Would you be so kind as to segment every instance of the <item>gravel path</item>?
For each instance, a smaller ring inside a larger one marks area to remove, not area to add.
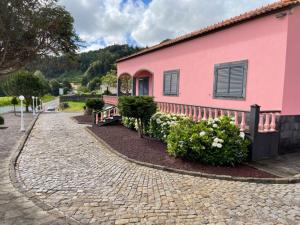
[[[209,224],[300,224],[300,184],[264,184],[246,183],[203,178],[166,172],[137,165],[126,161],[113,154],[98,142],[84,130],[84,125],[78,125],[69,118],[75,114],[58,113],[41,115],[26,145],[20,158],[18,171],[25,188],[46,203],[54,206],[66,215],[84,224]]]

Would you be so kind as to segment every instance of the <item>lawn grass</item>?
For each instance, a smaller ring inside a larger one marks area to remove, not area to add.
[[[69,108],[64,109],[63,111],[66,112],[78,112],[83,111],[83,107],[85,106],[85,102],[80,102],[68,101]]]
[[[0,97],[0,106],[6,106],[11,105],[11,101],[12,97]]]
[[[4,97],[0,97],[0,106],[7,106],[12,105],[11,102],[12,97],[10,96],[6,96]],[[44,103],[47,102],[54,100],[57,97],[49,95],[44,95],[46,96],[42,97],[42,99]]]
[[[46,95],[42,97],[42,100],[44,103],[47,102],[54,100],[56,97],[51,95]]]

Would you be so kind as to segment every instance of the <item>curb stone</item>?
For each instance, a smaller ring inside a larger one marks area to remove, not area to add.
[[[48,204],[47,204],[38,198],[35,194],[30,191],[26,190],[25,186],[18,176],[17,171],[18,163],[18,159],[21,154],[24,147],[30,135],[33,128],[41,113],[39,113],[30,124],[26,131],[24,133],[17,145],[14,148],[10,157],[9,170],[9,174],[12,184],[16,189],[18,191],[25,196],[38,207],[65,223],[71,225],[80,225],[82,224],[78,221],[72,218],[70,218],[64,215],[64,214],[54,207]]]
[[[226,175],[221,175],[204,173],[200,172],[183,170],[167,167],[140,161],[133,159],[129,158],[116,150],[113,148],[102,139],[99,137],[92,131],[86,127],[85,126],[85,130],[92,136],[109,150],[116,155],[132,163],[143,166],[156,169],[170,172],[174,173],[178,173],[183,175],[187,175],[206,178],[212,179],[216,179],[228,181],[247,182],[251,183],[274,184],[291,184],[300,183],[300,177],[294,176],[296,177],[276,178],[265,178],[243,177],[237,177]]]

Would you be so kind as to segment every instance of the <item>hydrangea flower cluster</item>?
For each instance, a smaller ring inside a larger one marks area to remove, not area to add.
[[[175,126],[179,123],[178,122],[188,118],[184,115],[177,115],[169,114],[158,112],[151,117],[150,121],[149,134],[153,137],[159,139],[163,141],[166,141],[166,139],[169,133],[171,127]]]

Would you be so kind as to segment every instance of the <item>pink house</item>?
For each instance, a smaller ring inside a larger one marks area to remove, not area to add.
[[[162,43],[121,59],[117,63],[119,82],[119,95],[122,95],[121,84],[122,77],[129,75],[132,79],[133,87],[131,91],[132,95],[146,95],[153,96],[158,105],[160,110],[175,113],[185,113],[196,119],[230,113],[236,117],[238,125],[245,130],[249,119],[250,106],[256,104],[262,107],[259,118],[259,131],[264,132],[273,132],[285,126],[285,122],[279,122],[279,115],[282,121],[290,121],[299,125],[294,133],[298,133],[288,148],[292,145],[299,147],[300,143],[300,94],[300,74],[299,70],[300,56],[300,0],[283,0],[277,2],[180,37]],[[287,146],[291,139],[286,140],[283,133],[281,144]],[[117,102],[110,98],[110,103]],[[286,123],[286,127],[291,125]]]

